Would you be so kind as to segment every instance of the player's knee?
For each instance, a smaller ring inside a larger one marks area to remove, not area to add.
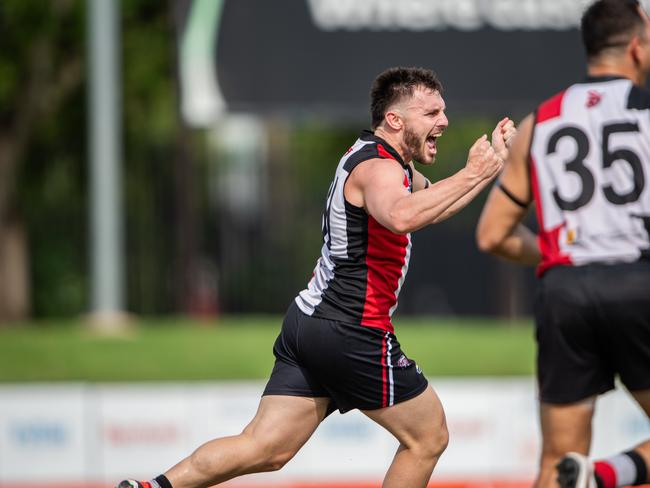
[[[275,471],[279,470],[293,458],[297,451],[297,450],[287,446],[287,443],[276,439],[256,439],[257,458],[261,461],[261,471]]]
[[[449,441],[449,433],[446,424],[439,425],[416,446],[420,458],[426,460],[435,462],[447,448]]]
[[[436,429],[436,434],[434,437],[432,444],[432,449],[435,456],[437,458],[445,451],[449,443],[449,433],[445,422],[440,428]]]
[[[213,461],[212,456],[206,455],[205,451],[199,448],[191,454],[190,458],[190,463],[193,470],[197,472],[207,476],[212,475],[214,470],[213,465]]]

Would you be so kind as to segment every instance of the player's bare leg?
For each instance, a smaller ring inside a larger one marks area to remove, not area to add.
[[[609,457],[599,459],[594,462],[590,461],[586,455],[572,453],[568,453],[557,466],[558,480],[562,488],[586,488],[593,487],[614,488],[633,485],[644,485],[650,481],[650,439],[627,451],[616,453]],[[632,395],[650,418],[650,390],[632,392]]]
[[[544,403],[540,404],[540,418],[542,434],[542,449],[538,479],[535,484],[535,488],[555,488],[559,486],[556,479],[557,475],[555,467],[559,460],[568,452],[575,452],[586,455],[588,454],[591,442],[591,425],[595,407],[595,397],[577,403],[562,405]]]
[[[400,443],[391,465],[385,477],[382,488],[422,488],[426,487],[433,470],[440,456],[448,444],[448,434],[443,407],[438,397],[430,386],[424,392],[414,398],[390,407],[376,410],[363,411],[363,413],[393,434]]]
[[[208,487],[247,473],[278,470],[291,459],[310,437],[325,416],[329,402],[329,398],[313,398],[269,395],[263,397],[254,418],[241,434],[234,436],[212,440],[201,446],[192,454],[165,473],[173,488],[189,488]]]

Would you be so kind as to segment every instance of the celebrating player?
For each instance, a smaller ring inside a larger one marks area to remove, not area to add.
[[[536,111],[521,122],[499,183],[492,190],[477,229],[479,248],[519,263],[538,264],[539,287],[535,309],[538,347],[537,369],[543,442],[538,487],[607,488],[646,484],[650,462],[650,440],[629,451],[592,464],[587,459],[591,438],[591,426],[596,396],[613,388],[616,374],[650,417],[650,92],[643,88],[650,68],[650,18],[636,0],[598,0],[587,9],[582,18],[582,35],[588,57],[588,78],[573,85],[541,104]],[[539,229],[538,237],[520,223],[532,201],[536,206]]]
[[[430,166],[437,155],[437,141],[448,125],[440,83],[432,71],[416,68],[392,68],[377,76],[371,92],[372,131],[365,131],[340,160],[328,193],[322,223],[324,244],[311,281],[291,304],[274,347],[276,362],[254,418],[241,434],[209,441],[167,472],[147,482],[124,480],[118,487],[188,488],[207,487],[247,473],[277,470],[291,459],[330,412],[358,409],[396,437],[400,444],[384,479],[383,488],[424,488],[449,438],[441,402],[414,361],[401,350],[391,320],[409,263],[412,231],[446,219],[469,203],[501,170],[507,142],[514,134],[514,124],[506,118],[499,123],[492,134],[492,146],[484,134],[470,149],[466,165],[451,177],[432,184],[414,168],[414,161]]]

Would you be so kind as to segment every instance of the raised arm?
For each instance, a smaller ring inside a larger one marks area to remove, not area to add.
[[[514,124],[507,116],[497,123],[492,135],[492,146],[498,157],[505,161],[507,158],[509,149],[516,134],[516,129]],[[471,202],[493,179],[485,179],[453,204],[436,219],[434,223],[438,223],[447,219],[461,210]]]
[[[514,139],[498,184],[494,186],[489,196],[480,218],[476,234],[478,246],[481,250],[518,263],[534,265],[540,261],[540,254],[535,234],[521,223],[527,212],[532,199],[528,169],[527,170],[528,155],[534,122],[533,116],[529,115],[521,123],[517,134]]]
[[[420,191],[411,194],[404,186],[404,172],[395,161],[386,159],[376,159],[365,161],[357,166],[348,179],[345,189],[346,199],[352,204],[363,208],[382,225],[395,233],[402,234],[412,232],[437,221],[446,210],[478,186],[494,178],[501,169],[503,162],[497,155],[485,135],[476,141],[470,150],[466,166],[451,177],[439,181]]]

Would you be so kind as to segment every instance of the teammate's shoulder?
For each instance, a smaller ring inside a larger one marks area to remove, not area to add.
[[[650,90],[645,87],[641,87],[637,85],[633,84],[628,95],[627,106],[628,109],[646,110],[650,108]]]
[[[539,104],[535,113],[535,119],[537,123],[540,123],[553,118],[560,116],[562,112],[562,106],[563,100],[567,91],[570,87],[556,93]]]
[[[620,76],[602,76],[600,77],[589,77],[582,82],[577,83],[571,86],[581,90],[577,92],[586,98],[586,107],[590,108],[598,104],[607,97],[613,97],[614,103],[619,104],[623,104],[623,108],[630,109],[645,110],[650,109],[650,91],[647,87],[636,85],[631,79]]]

